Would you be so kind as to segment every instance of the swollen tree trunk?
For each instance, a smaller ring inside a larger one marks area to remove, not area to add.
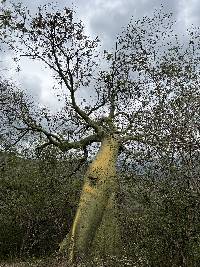
[[[103,215],[106,208],[112,206],[114,202],[113,199],[117,184],[116,177],[116,162],[118,154],[119,148],[119,142],[116,138],[112,137],[107,137],[102,140],[101,146],[94,161],[90,165],[86,173],[83,187],[78,208],[76,213],[71,232],[70,243],[70,249],[69,253],[71,263],[87,258],[89,252],[91,252],[92,247],[92,243],[99,227],[102,221]]]

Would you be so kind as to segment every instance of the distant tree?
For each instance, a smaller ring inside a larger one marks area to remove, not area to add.
[[[192,157],[199,149],[199,102],[200,98],[199,89],[199,44],[200,40],[199,29],[189,31],[183,42],[173,30],[173,23],[171,14],[165,14],[161,11],[155,12],[152,18],[146,17],[135,22],[131,20],[127,27],[117,39],[114,50],[104,52],[98,51],[99,38],[92,39],[85,35],[83,23],[74,20],[74,11],[68,8],[62,10],[52,9],[49,5],[38,8],[37,14],[33,15],[25,8],[20,5],[14,5],[9,11],[5,7],[1,15],[3,26],[2,31],[3,41],[20,57],[25,57],[44,63],[52,72],[58,84],[62,86],[63,94],[59,96],[65,103],[62,111],[56,116],[50,116],[46,109],[35,107],[23,93],[14,93],[14,100],[10,97],[10,112],[6,112],[7,115],[12,114],[13,118],[12,126],[22,138],[29,134],[40,138],[40,143],[46,139],[40,146],[41,150],[53,144],[63,152],[68,152],[76,150],[86,158],[88,153],[88,147],[92,144],[97,142],[101,144],[98,153],[86,172],[79,204],[69,238],[69,256],[71,262],[76,262],[87,257],[97,239],[100,243],[109,240],[108,254],[116,253],[115,248],[119,241],[119,230],[116,226],[117,222],[115,200],[118,184],[116,177],[116,162],[118,158],[125,158],[127,165],[131,158],[134,166],[140,166],[144,157],[147,163],[149,156],[155,165],[156,160],[168,155],[172,167],[180,157],[182,161],[189,161],[192,170]],[[87,97],[82,99],[78,94],[82,89]],[[103,230],[103,224],[107,225],[107,231]],[[108,219],[103,218],[106,212]]]

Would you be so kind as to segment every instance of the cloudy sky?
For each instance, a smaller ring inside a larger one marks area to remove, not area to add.
[[[154,11],[154,10],[162,7],[166,11],[172,11],[177,22],[176,27],[178,32],[183,32],[192,25],[200,26],[200,0],[168,0],[164,1],[160,0],[74,0],[73,2],[68,0],[57,0],[58,6],[62,7],[66,6],[69,7],[74,6],[77,13],[77,17],[83,21],[86,27],[87,34],[94,36],[99,36],[103,43],[103,47],[112,47],[115,41],[117,34],[121,32],[122,28],[126,26],[132,17],[135,19],[141,18],[145,15],[151,15]],[[41,68],[37,65],[26,61],[22,63],[22,71],[14,77],[20,82],[22,86],[32,93],[41,103],[53,106],[57,105],[55,98],[51,89],[53,81],[48,72],[40,69]],[[32,1],[28,0],[21,0],[21,2],[31,10],[35,10],[37,6],[49,3],[55,3],[55,1],[47,0],[36,0]]]

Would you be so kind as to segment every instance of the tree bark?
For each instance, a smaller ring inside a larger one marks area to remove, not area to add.
[[[115,138],[110,136],[103,139],[100,148],[94,161],[90,165],[85,175],[84,183],[78,207],[73,224],[71,232],[69,253],[70,263],[81,261],[86,259],[91,251],[91,247],[96,233],[101,223],[105,209],[109,204],[109,199],[114,197],[112,196],[116,190],[117,183],[116,178],[116,162],[118,154],[119,148],[119,141]]]

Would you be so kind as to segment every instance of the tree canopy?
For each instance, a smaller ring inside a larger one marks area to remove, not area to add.
[[[3,39],[15,52],[15,58],[27,57],[33,60],[38,60],[45,64],[52,72],[55,78],[62,87],[64,92],[62,96],[65,104],[61,113],[51,117],[45,109],[36,110],[22,94],[18,94],[18,101],[14,100],[13,103],[16,109],[14,127],[23,134],[30,131],[36,134],[42,135],[47,139],[42,147],[52,144],[58,147],[63,151],[67,151],[71,149],[84,149],[92,143],[100,141],[105,134],[115,134],[119,136],[123,144],[131,144],[135,151],[139,145],[145,147],[146,152],[157,145],[159,151],[171,151],[173,157],[178,153],[184,154],[183,150],[189,152],[198,148],[199,129],[198,125],[199,111],[199,42],[198,29],[189,29],[183,43],[173,28],[173,19],[172,14],[165,14],[161,11],[156,11],[152,18],[146,17],[135,22],[132,20],[117,39],[114,48],[110,51],[100,51],[98,37],[92,39],[85,35],[82,22],[77,22],[74,18],[74,11],[67,8],[63,10],[54,10],[48,5],[38,8],[37,14],[33,15],[25,8],[20,5],[14,5],[9,10],[4,8],[1,18],[2,24],[1,35]],[[78,100],[78,90],[86,90],[87,99]]]

